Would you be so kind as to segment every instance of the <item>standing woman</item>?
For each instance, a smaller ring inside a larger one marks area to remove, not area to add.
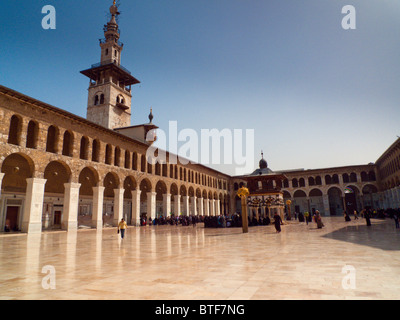
[[[274,222],[275,228],[277,233],[281,232],[281,228],[282,220],[280,216],[276,213],[275,212],[274,218]]]
[[[315,222],[317,223],[317,227],[318,229],[324,227],[324,224],[322,223],[322,219],[319,211],[317,209],[316,211]]]
[[[364,214],[367,224],[367,226],[371,226],[371,220],[370,222],[371,217],[371,213],[369,209],[364,213]]]

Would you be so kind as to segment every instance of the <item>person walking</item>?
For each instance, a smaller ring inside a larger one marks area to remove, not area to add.
[[[307,210],[304,214],[305,220],[306,220],[306,224],[308,225],[309,219],[309,213]]]
[[[281,228],[282,220],[280,216],[276,213],[275,212],[274,218],[274,222],[275,228],[277,233],[280,233],[281,232]]]
[[[122,218],[118,225],[118,233],[120,233],[121,237],[122,241],[123,240],[125,235],[125,231],[127,228],[127,224],[124,220],[123,218]]]
[[[357,210],[354,210],[354,214],[355,220],[358,220],[358,215]]]

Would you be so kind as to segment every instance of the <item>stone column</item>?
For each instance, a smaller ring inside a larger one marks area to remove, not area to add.
[[[218,216],[222,213],[221,212],[220,200],[218,200],[220,199],[216,200],[216,212]]]
[[[168,194],[163,194],[163,209],[165,217],[166,219],[169,215],[170,217],[171,209],[171,194],[170,194],[166,193]]]
[[[190,215],[189,214],[189,196],[183,196],[183,214],[186,216]]]
[[[135,226],[140,226],[140,200],[141,190],[133,190],[135,191],[131,191],[132,195],[132,211],[131,224]]]
[[[147,195],[147,218],[155,219],[156,213],[156,192],[148,192]]]
[[[212,199],[210,201],[210,214],[211,216],[215,216],[216,215],[215,210],[215,201],[216,200]]]
[[[27,183],[26,194],[26,198],[24,206],[24,211],[21,230],[30,234],[41,233],[42,229],[42,215],[43,211],[44,191],[45,184],[47,180],[45,179],[31,178],[26,179]]]
[[[121,189],[114,189],[114,203],[113,226],[116,227],[117,227],[120,221],[123,217],[123,203],[124,189],[119,188]]]
[[[198,201],[199,206],[198,211],[198,215],[203,216],[204,216],[204,206],[203,208],[204,203],[203,198],[199,198]]]
[[[93,187],[93,201],[92,222],[92,227],[98,229],[102,229],[103,225],[103,207],[104,191],[105,187],[99,186],[101,187]]]
[[[322,199],[323,197],[323,201],[324,209],[325,216],[329,216],[330,214],[329,197],[327,194],[323,194]]]
[[[191,215],[196,216],[197,214],[197,205],[196,196],[192,196],[194,197],[191,197]]]
[[[174,212],[176,217],[179,217],[181,209],[180,204],[180,197],[182,196],[178,195],[175,195],[174,198]]]
[[[209,212],[209,201],[206,197],[204,200],[204,214],[205,216],[209,216],[210,215]]]
[[[77,230],[78,226],[78,217],[79,195],[79,191],[81,184],[77,183],[65,183],[64,186],[65,191],[64,194],[63,217],[62,220],[62,229],[68,231],[73,230]]]

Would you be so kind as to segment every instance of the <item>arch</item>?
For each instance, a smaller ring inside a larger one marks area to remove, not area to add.
[[[293,195],[294,198],[305,197],[307,197],[306,193],[302,190],[296,190]]]
[[[94,139],[92,145],[92,161],[95,162],[99,162],[100,160],[100,141],[98,139]]]
[[[99,182],[99,177],[98,173],[95,168],[90,167],[86,167],[81,170],[81,171],[79,175],[79,182],[81,185],[79,191],[79,195],[82,196],[93,196],[93,187],[97,186]]]
[[[308,181],[309,186],[314,186],[315,185],[315,181],[314,177],[310,177],[309,176]]]
[[[39,130],[39,126],[37,122],[32,120],[28,123],[27,135],[26,146],[27,148],[36,149],[37,149],[37,145]]]
[[[191,185],[188,190],[188,194],[191,198],[192,197],[195,195],[194,189]]]
[[[202,195],[203,199],[207,199],[208,198],[207,191],[205,190],[203,190]]]
[[[141,172],[146,172],[146,166],[147,160],[146,162],[146,157],[147,156],[143,155],[141,157]]]
[[[127,176],[124,181],[123,185],[125,190],[124,198],[131,198],[131,192],[137,189],[137,184],[136,179],[132,176]]]
[[[299,181],[299,187],[305,187],[305,179],[304,178],[300,178]]]
[[[120,180],[117,174],[113,172],[108,172],[103,181],[103,184],[105,188],[104,191],[104,197],[114,198],[114,189],[115,189],[119,188]]]
[[[289,183],[288,179],[284,179],[283,182],[283,187],[285,188],[289,188]]]
[[[112,161],[112,146],[109,144],[106,145],[105,154],[105,164],[111,165]]]
[[[64,194],[64,184],[70,182],[71,178],[71,171],[70,167],[66,164],[60,161],[51,161],[46,167],[44,171],[44,179],[46,179],[45,189],[45,193]]]
[[[293,188],[297,188],[298,186],[298,182],[297,178],[293,178],[292,181],[292,186]]]
[[[185,186],[183,185],[181,185],[180,188],[180,195],[182,196],[186,196],[187,194],[187,190]]]
[[[156,200],[159,201],[163,201],[163,195],[166,194],[168,189],[166,184],[163,180],[159,180],[156,185],[155,188],[156,196]]]
[[[341,190],[337,187],[332,187],[328,189],[327,193],[328,195],[333,194],[339,194],[337,195],[341,196],[343,195]]]
[[[178,195],[178,186],[174,183],[172,183],[170,187],[170,193],[173,197],[174,196]]]
[[[350,181],[349,175],[346,173],[345,173],[342,175],[343,183],[349,183]]]
[[[10,123],[8,139],[8,143],[11,144],[16,145],[20,145],[21,140],[22,124],[22,117],[15,115],[14,114],[11,118]]]
[[[332,184],[332,177],[329,175],[325,175],[325,184],[327,185]]]
[[[88,160],[89,156],[89,138],[85,136],[82,136],[80,146],[80,159],[84,160]]]
[[[34,164],[31,158],[24,154],[19,153],[15,153],[6,157],[2,163],[1,172],[5,174],[2,182],[1,187],[4,192],[20,192],[25,193],[26,191],[27,183],[26,179],[33,177],[34,173]]]
[[[201,188],[196,188],[196,196],[197,198],[201,198],[202,197],[202,193],[200,189]]]
[[[347,193],[351,193],[360,194],[360,191],[358,187],[353,185],[347,185],[345,189],[344,190],[345,195]]]
[[[127,150],[125,151],[124,162],[124,168],[129,169],[131,166],[131,155],[129,151]]]
[[[365,185],[362,189],[362,194],[367,195],[365,194],[370,194],[377,193],[378,191],[377,187],[376,186],[371,184],[369,184]]]
[[[140,181],[139,188],[141,191],[140,199],[141,201],[142,202],[147,200],[147,193],[152,191],[152,185],[149,179],[147,178],[145,178]]]
[[[114,166],[115,166],[119,167],[120,165],[121,149],[117,146],[116,148],[115,146],[114,155]]]
[[[348,182],[357,182],[357,174],[353,172],[350,174],[350,181]]]
[[[291,199],[291,194],[287,191],[283,191],[283,198],[286,199]]]
[[[46,148],[46,152],[55,153],[59,152],[58,151],[58,145],[59,133],[59,129],[56,127],[52,125],[48,128],[47,135]]]
[[[136,171],[138,170],[138,156],[137,152],[133,152],[132,159],[132,169]]]
[[[320,176],[317,176],[315,179],[315,185],[322,185],[322,180]]]
[[[316,188],[312,189],[309,193],[309,197],[316,197],[323,196],[323,195],[322,191]]]
[[[341,190],[337,187],[332,187],[328,189],[327,193],[329,201],[329,205],[330,215],[335,215],[342,214],[343,210],[344,210],[343,203],[343,195]]]
[[[368,179],[368,174],[364,171],[362,171],[360,175],[361,176],[361,180],[362,182],[366,182],[370,179]]]
[[[64,134],[63,141],[62,155],[70,157],[74,156],[73,155],[73,150],[74,136],[71,130],[66,130]]]
[[[368,176],[368,180],[371,181],[376,181],[376,176],[374,171],[369,171]]]
[[[339,178],[337,174],[333,174],[332,177],[332,183],[337,184],[339,183]]]

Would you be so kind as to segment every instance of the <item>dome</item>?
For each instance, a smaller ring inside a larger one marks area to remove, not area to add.
[[[263,152],[261,153],[262,157],[262,158],[259,162],[259,168],[262,169],[268,168],[268,164],[267,162],[263,157]]]
[[[259,167],[260,169],[264,169],[268,167],[267,161],[266,160],[262,158],[259,162]]]

